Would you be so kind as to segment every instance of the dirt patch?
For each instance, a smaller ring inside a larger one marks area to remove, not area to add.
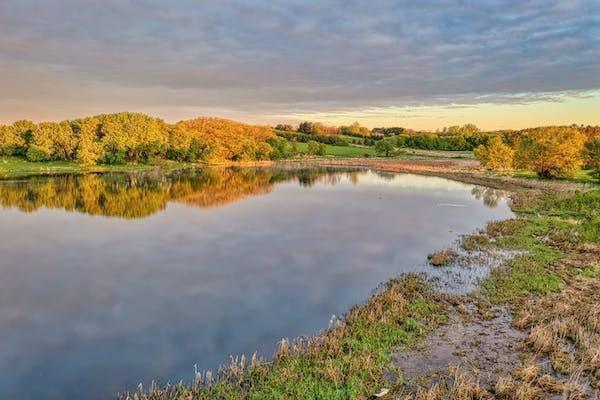
[[[477,371],[477,377],[482,387],[491,388],[496,383],[498,376],[505,375],[520,365],[520,361],[518,349],[527,337],[525,333],[511,327],[511,316],[507,309],[494,306],[463,297],[449,308],[449,323],[441,327],[429,335],[422,346],[410,351],[397,351],[392,354],[393,368],[388,371],[387,378],[392,382],[401,378],[407,391],[414,391],[437,385],[448,373],[449,368],[453,366],[466,370]],[[401,376],[391,370],[400,370]]]

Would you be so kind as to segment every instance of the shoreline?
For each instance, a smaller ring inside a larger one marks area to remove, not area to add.
[[[71,162],[32,163],[13,157],[29,166],[24,169],[2,166],[12,161],[7,157],[0,157],[0,181],[37,176],[47,176],[69,174],[104,173],[114,172],[119,173],[137,172],[161,170],[168,171],[203,168],[254,167],[299,168],[324,167],[373,169],[381,172],[402,173],[411,173],[420,175],[441,177],[471,184],[486,186],[491,188],[507,190],[530,189],[563,191],[588,190],[600,186],[600,181],[596,183],[572,181],[568,180],[541,180],[537,178],[525,178],[507,174],[494,173],[481,168],[478,161],[472,160],[452,158],[427,158],[415,159],[393,158],[310,158],[256,161],[213,163],[186,163],[171,161],[165,161],[155,164],[135,164],[101,165],[87,167]]]

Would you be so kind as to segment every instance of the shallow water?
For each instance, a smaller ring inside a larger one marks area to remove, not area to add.
[[[137,383],[190,381],[195,363],[202,370],[226,362],[229,355],[258,353],[269,357],[280,338],[312,334],[326,327],[333,314],[339,315],[366,298],[380,282],[408,271],[434,272],[426,263],[426,254],[452,244],[459,234],[469,233],[491,220],[508,218],[512,214],[501,192],[433,177],[319,170],[210,169],[169,174],[121,174],[69,176],[0,182],[0,398],[39,399],[108,399],[119,391],[135,389]]]

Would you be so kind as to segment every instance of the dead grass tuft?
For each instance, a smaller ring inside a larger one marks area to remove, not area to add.
[[[560,292],[539,298],[529,299],[516,313],[514,323],[517,327],[531,330],[527,342],[528,346],[533,352],[548,356],[553,368],[564,374],[572,374],[576,371],[591,381],[592,386],[598,391],[600,387],[600,280],[580,278],[574,280],[570,285],[564,286]],[[547,390],[550,384],[542,385]],[[549,378],[544,378],[547,383]]]
[[[459,254],[455,250],[451,249],[448,249],[436,252],[435,252],[428,255],[428,259],[430,263],[434,266],[445,266],[450,264],[457,260]]]

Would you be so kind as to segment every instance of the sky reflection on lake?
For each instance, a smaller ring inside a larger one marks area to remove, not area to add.
[[[243,169],[187,171],[171,174],[95,175],[31,179],[0,183],[0,398],[45,399],[81,398],[106,399],[118,391],[135,388],[138,382],[190,380],[195,363],[201,368],[215,368],[232,354],[271,353],[279,338],[308,335],[326,327],[333,313],[339,315],[366,298],[379,283],[404,272],[428,270],[426,254],[449,245],[461,234],[468,233],[492,220],[511,216],[503,193],[434,177],[317,170],[294,171]]]

